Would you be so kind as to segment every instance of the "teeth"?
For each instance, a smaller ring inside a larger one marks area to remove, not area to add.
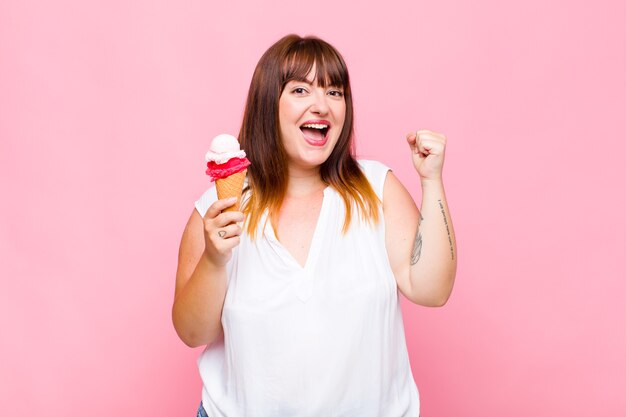
[[[301,127],[307,128],[322,129],[328,128],[328,125],[324,124],[305,124]]]

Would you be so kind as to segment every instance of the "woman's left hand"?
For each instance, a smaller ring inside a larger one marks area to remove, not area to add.
[[[445,135],[427,130],[418,130],[407,135],[407,141],[412,151],[412,158],[414,166],[422,181],[427,180],[441,180],[444,160],[446,141],[447,140]]]

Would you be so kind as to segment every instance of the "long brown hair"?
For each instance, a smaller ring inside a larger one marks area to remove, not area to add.
[[[264,210],[268,209],[270,221],[275,227],[288,184],[288,172],[287,155],[282,142],[279,125],[279,99],[286,84],[292,80],[304,81],[315,64],[317,84],[323,87],[332,86],[342,88],[346,105],[345,122],[338,141],[329,157],[320,168],[321,180],[336,190],[342,197],[346,210],[343,232],[348,231],[352,218],[352,203],[356,204],[357,210],[362,219],[376,224],[379,220],[379,210],[380,201],[354,158],[353,104],[348,72],[343,58],[333,46],[316,37],[302,37],[292,34],[284,37],[269,48],[260,59],[253,74],[239,137],[240,143],[251,163],[248,169],[248,197],[242,209],[247,216],[247,232],[253,239]]]

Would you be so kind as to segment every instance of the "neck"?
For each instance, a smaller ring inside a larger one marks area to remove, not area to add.
[[[322,180],[318,169],[303,171],[290,169],[289,175],[289,179],[286,194],[286,198],[299,197],[304,197],[322,190],[327,186]]]

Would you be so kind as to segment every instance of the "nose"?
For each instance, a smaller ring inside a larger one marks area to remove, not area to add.
[[[320,115],[324,115],[328,113],[329,107],[327,101],[327,97],[325,91],[318,90],[313,96],[313,101],[310,109],[312,113]]]

